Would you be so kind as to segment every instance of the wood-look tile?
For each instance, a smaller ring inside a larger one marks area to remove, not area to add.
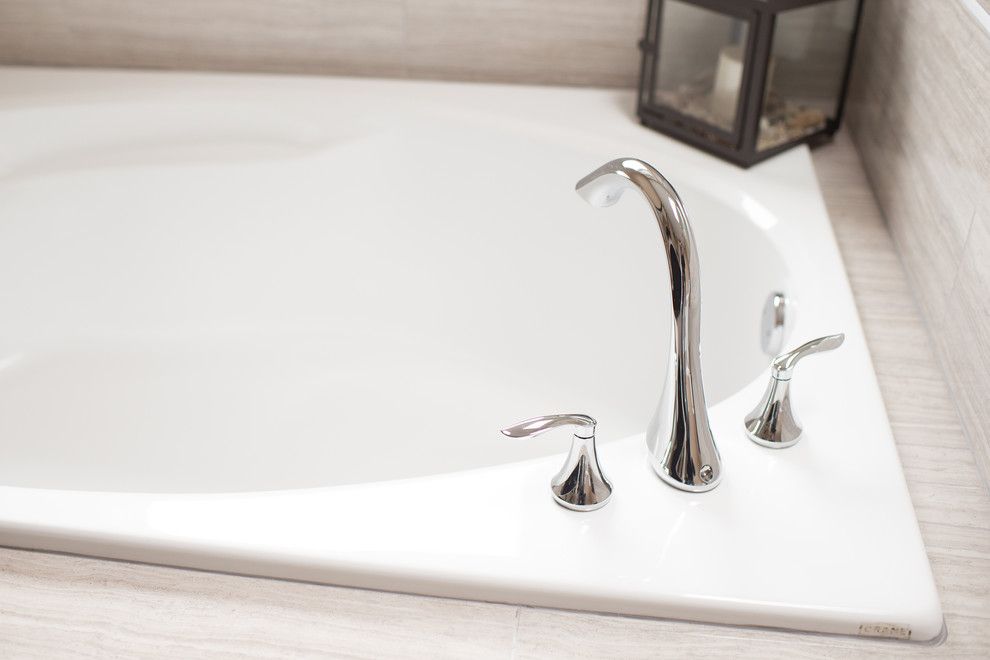
[[[983,45],[985,34],[956,3],[899,2],[879,0],[866,3],[848,105],[848,120],[878,198],[906,262],[911,266],[923,305],[931,315],[938,315],[954,277],[955,269],[979,195],[978,190],[990,164],[988,150],[979,146],[981,137],[990,141],[990,126],[980,126],[974,115],[990,101],[990,45]]]
[[[974,532],[974,524],[968,524],[958,525],[940,520],[928,520],[919,523],[923,536],[926,540],[926,545],[929,555],[954,556],[959,560],[964,560],[971,557],[986,558],[990,557],[990,534]],[[913,494],[912,499],[916,501],[921,498]],[[979,528],[979,521],[975,521],[975,526]],[[938,497],[933,493],[932,498]],[[944,591],[946,587],[940,587]]]
[[[516,626],[516,607],[450,600],[218,574],[27,551],[0,549],[0,658],[158,657],[191,658],[288,658],[311,657],[388,658],[509,658]]]
[[[848,120],[871,182],[907,270],[912,289],[924,312],[939,359],[938,368],[945,370],[952,399],[985,480],[990,476],[990,299],[990,259],[985,218],[990,207],[990,36],[959,2],[899,2],[895,0],[874,0],[866,3],[848,105]]]
[[[822,658],[853,658],[978,657],[980,646],[970,647],[966,640],[977,639],[985,643],[987,639],[979,624],[986,619],[975,618],[971,623],[960,616],[960,633],[958,642],[951,638],[942,646],[914,645],[887,641],[823,635],[798,634],[781,631],[704,625],[665,620],[637,619],[521,607],[515,658],[522,660],[542,658],[566,658],[576,660],[610,658],[629,660],[661,658],[704,658],[734,660],[741,658],[776,660],[780,658],[818,660]]]
[[[141,67],[176,69],[263,71],[357,75],[404,76],[403,58],[404,8],[402,0],[345,0],[337,3],[320,0],[288,0],[275,3],[264,0],[171,0],[167,2],[112,0],[6,0],[0,3],[0,62],[15,64],[52,64],[76,66]]]
[[[900,457],[904,474],[915,484],[935,483],[939,485],[944,484],[952,472],[959,470],[961,465],[967,465],[966,470],[972,469],[973,450],[965,442],[956,447],[947,447],[935,441],[942,433],[935,434],[934,430],[927,443],[911,445],[900,445]],[[962,435],[961,427],[955,426],[955,435]],[[990,505],[984,510],[990,517]]]
[[[605,4],[594,0],[509,0],[498,2],[487,0],[407,0],[407,62],[410,74],[417,77],[536,83],[556,83],[630,87],[635,85],[639,69],[638,41],[644,29],[645,2],[638,0],[613,0]]]
[[[958,393],[957,404],[968,436],[977,448],[977,455],[981,462],[984,476],[990,475],[990,197],[987,206],[975,215],[952,290],[947,301],[944,316],[935,323],[935,343],[945,357],[945,367],[949,378]]]
[[[270,2],[263,0],[173,0],[165,3],[146,0],[5,0],[0,3],[0,63],[310,73],[633,87],[639,72],[638,42],[644,29],[645,0],[560,0],[492,2],[488,0],[293,0]]]
[[[848,150],[848,137],[840,133],[834,145],[813,152],[815,163],[860,311],[910,491],[945,608],[949,632],[948,655],[979,655],[990,649],[990,560],[990,501],[976,463],[973,444],[966,438],[958,418],[955,395],[945,383],[941,361],[935,356],[928,332],[917,311],[906,318],[893,318],[885,311],[893,307],[901,311],[911,307],[914,290],[898,265],[883,273],[872,270],[878,262],[871,254],[895,254],[889,234],[885,246],[873,242],[867,251],[858,238],[870,232],[862,225],[884,226],[874,201],[872,212],[844,203],[851,196],[846,190],[862,166],[841,152]],[[984,628],[970,628],[971,616],[986,621]],[[839,187],[830,182],[831,173],[840,170]],[[969,630],[980,630],[974,638],[966,639]]]

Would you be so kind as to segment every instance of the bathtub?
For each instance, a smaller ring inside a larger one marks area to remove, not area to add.
[[[0,544],[342,585],[541,606],[925,641],[943,630],[939,601],[853,300],[806,148],[799,148],[744,172],[638,126],[628,91],[320,78],[70,71],[0,68],[0,436]],[[572,191],[578,178],[616,156],[636,156],[658,167],[682,195],[696,234],[701,265],[703,370],[713,430],[725,464],[722,483],[710,493],[688,494],[663,485],[647,464],[643,435],[661,387],[671,320],[666,266],[650,211],[634,193],[609,210],[591,208]],[[761,343],[761,315],[771,292],[788,296],[787,348],[822,334],[846,332],[845,346],[798,367],[794,402],[806,430],[799,445],[775,452],[748,441],[741,422],[765,388],[769,358]],[[567,450],[567,433],[513,441],[497,430],[522,418],[557,412],[582,412],[598,418],[601,465],[616,487],[612,503],[593,514],[568,511],[554,504],[547,486]]]

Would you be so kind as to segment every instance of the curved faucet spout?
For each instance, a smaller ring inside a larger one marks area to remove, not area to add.
[[[663,393],[647,432],[646,440],[653,468],[664,481],[679,489],[695,492],[710,490],[718,484],[721,476],[721,460],[711,433],[700,365],[700,278],[698,257],[690,224],[679,195],[666,179],[651,165],[635,158],[621,158],[609,162],[582,178],[576,185],[576,191],[593,206],[610,206],[618,201],[625,189],[636,188],[643,194],[655,215],[668,265],[673,314],[670,352]]]

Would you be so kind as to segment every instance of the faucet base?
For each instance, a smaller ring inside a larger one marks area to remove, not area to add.
[[[649,452],[649,464],[660,479],[670,486],[679,490],[695,493],[707,492],[717,487],[721,481],[721,474],[715,471],[714,467],[706,464],[702,465],[699,475],[700,479],[692,482],[686,482],[670,472],[662,460]],[[705,474],[710,474],[709,480],[705,481]]]

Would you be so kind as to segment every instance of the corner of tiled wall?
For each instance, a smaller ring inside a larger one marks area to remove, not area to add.
[[[985,481],[990,481],[990,28],[990,17],[981,14],[985,0],[943,0],[939,2],[905,2],[898,0],[866,0],[849,97],[847,121],[915,291]]]

